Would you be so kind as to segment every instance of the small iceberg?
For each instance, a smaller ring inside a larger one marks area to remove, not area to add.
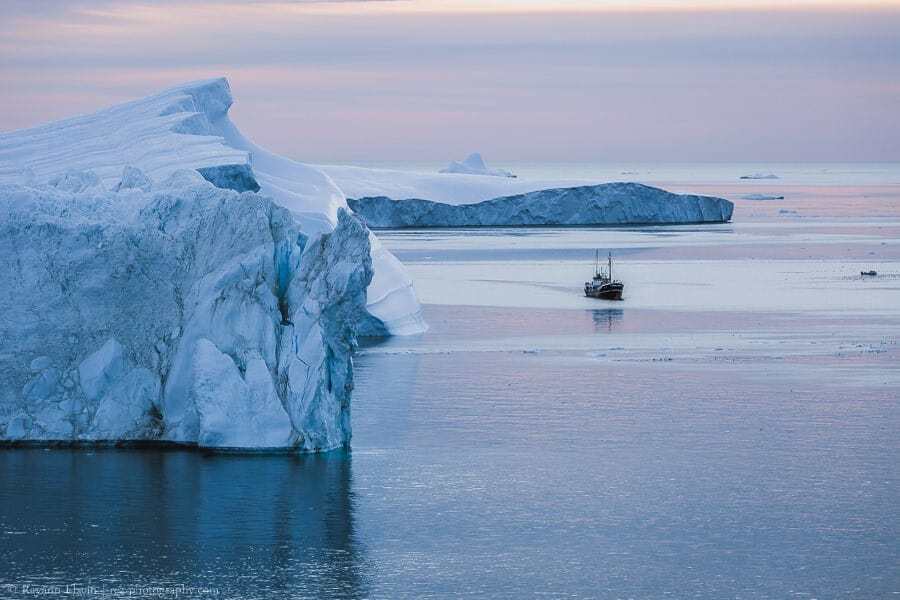
[[[748,200],[757,201],[780,200],[784,199],[783,195],[764,194],[760,194],[748,194],[740,197],[743,199]]]
[[[745,180],[771,180],[780,179],[777,175],[769,173],[754,173],[752,174],[740,176],[740,179]]]
[[[517,176],[508,171],[500,169],[489,169],[480,153],[472,153],[464,161],[453,161],[446,168],[441,170],[440,173],[459,174],[485,175],[490,176],[515,178]]]

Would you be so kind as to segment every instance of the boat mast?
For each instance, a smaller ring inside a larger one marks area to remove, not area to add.
[[[599,249],[595,249],[595,274],[594,272],[595,278],[599,273]]]
[[[611,282],[613,280],[612,273],[612,269],[611,252],[609,252],[608,257],[608,266],[609,270],[608,275]]]

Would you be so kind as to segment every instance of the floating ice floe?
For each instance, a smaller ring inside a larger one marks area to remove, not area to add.
[[[751,174],[740,176],[740,179],[745,180],[775,180],[780,178],[777,175],[769,173],[755,173]]]
[[[785,196],[781,195],[755,193],[753,194],[748,194],[741,196],[742,199],[747,200],[758,201],[779,200],[783,200]]]

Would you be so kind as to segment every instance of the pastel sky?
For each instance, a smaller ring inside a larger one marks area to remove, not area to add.
[[[55,2],[4,0],[0,5],[0,131],[26,127],[139,97],[188,80],[226,75],[237,99],[231,117],[248,136],[277,152],[312,162],[379,160],[450,160],[477,149],[496,161],[900,161],[900,1],[802,0],[783,1],[725,0],[405,0],[322,2],[198,0],[66,0]]]

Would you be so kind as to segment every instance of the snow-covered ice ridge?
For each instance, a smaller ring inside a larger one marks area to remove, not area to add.
[[[657,188],[635,183],[610,183],[597,185],[551,189],[504,197],[472,204],[454,205],[419,199],[394,200],[383,196],[348,200],[351,207],[372,228],[506,226],[569,226],[657,224],[722,223],[730,220],[734,205],[727,200],[716,197],[674,194]]]
[[[229,119],[228,112],[233,100],[227,79],[219,78],[185,84],[146,98],[112,107],[92,114],[68,119],[29,129],[0,134],[0,183],[43,184],[86,171],[94,173],[103,187],[110,190],[117,184],[125,166],[137,167],[153,182],[160,182],[181,169],[195,169],[216,186],[240,191],[259,191],[294,213],[305,233],[312,235],[333,230],[337,223],[339,209],[346,207],[345,195],[331,178],[318,169],[268,152],[245,138]],[[425,328],[410,278],[401,264],[372,236],[370,241],[374,267],[374,277],[367,291],[368,310],[381,321],[390,333],[416,333]]]
[[[346,210],[339,209],[332,232],[308,236],[295,216],[263,195],[217,188],[192,171],[177,171],[158,184],[137,169],[127,167],[112,191],[102,189],[109,178],[90,172],[72,172],[43,185],[0,184],[0,340],[0,440],[81,443],[167,441],[213,448],[287,449],[297,451],[329,450],[347,444],[350,437],[351,352],[358,332],[371,317],[365,310],[366,290],[373,275],[369,231]]]

